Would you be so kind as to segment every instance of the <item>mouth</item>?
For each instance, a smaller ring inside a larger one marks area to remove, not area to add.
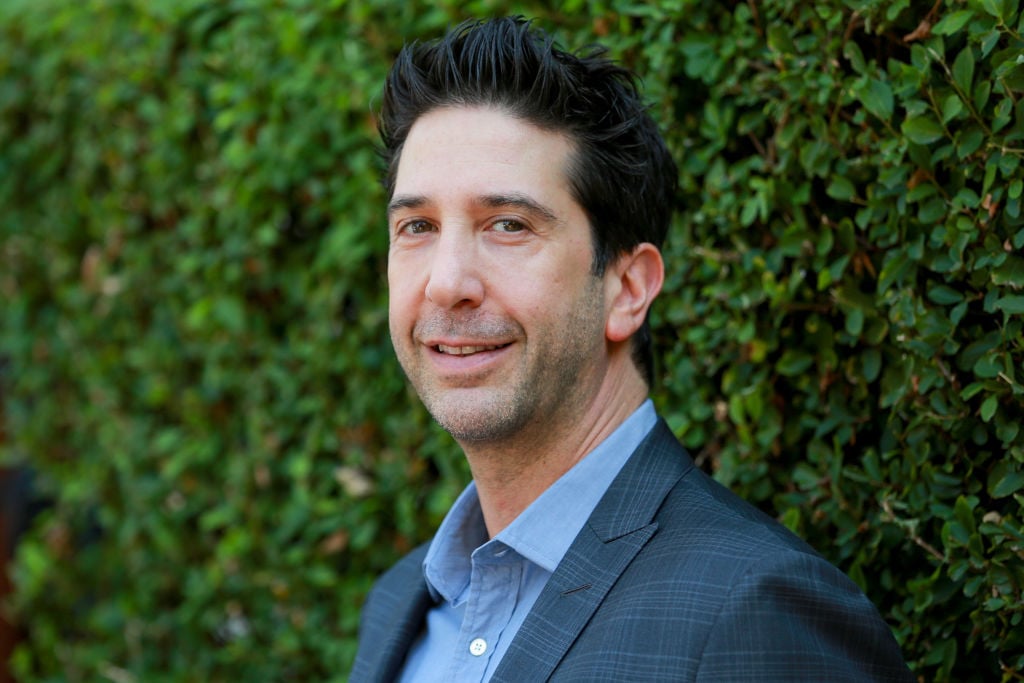
[[[443,344],[436,344],[432,348],[439,353],[448,355],[459,356],[467,356],[479,353],[497,350],[507,347],[510,344],[452,346]]]

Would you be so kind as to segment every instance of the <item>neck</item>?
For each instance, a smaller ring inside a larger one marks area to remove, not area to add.
[[[642,404],[648,394],[646,384],[635,370],[623,382],[609,382],[579,411],[554,421],[540,416],[513,437],[504,439],[499,443],[461,443],[476,484],[481,507],[489,536],[493,537],[506,527],[542,493],[611,434]]]

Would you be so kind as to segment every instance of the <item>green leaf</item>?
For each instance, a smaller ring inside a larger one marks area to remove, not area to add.
[[[887,122],[892,118],[894,107],[894,99],[892,89],[888,82],[872,78],[867,80],[866,87],[861,89],[859,94],[864,105],[870,113]]]
[[[878,378],[881,368],[881,353],[875,348],[872,347],[867,349],[862,353],[861,358],[862,372],[866,381],[870,383],[874,382]]]
[[[1024,91],[1024,64],[1017,64],[1006,72],[1001,79],[1009,89],[1018,92]]]
[[[959,159],[964,159],[978,150],[985,141],[985,134],[978,126],[972,126],[959,134],[956,147],[957,153]]]
[[[951,35],[959,31],[975,16],[975,12],[971,10],[958,10],[945,15],[936,24],[932,26],[931,32],[936,35],[946,36]]]
[[[1009,314],[1020,314],[1024,313],[1024,295],[1009,295],[996,300],[995,304],[995,308]]]
[[[998,286],[1007,286],[1017,289],[1024,289],[1024,258],[1014,257],[1009,257],[1002,264],[991,272],[991,279],[992,283]]]
[[[908,258],[908,254],[903,251],[894,250],[887,253],[882,269],[879,275],[878,290],[879,294],[887,292],[895,285],[903,283],[914,271],[915,265],[912,258]]]
[[[998,396],[994,394],[986,398],[981,407],[979,413],[983,421],[987,423],[991,421],[992,417],[994,416],[999,404]]]
[[[964,106],[963,101],[957,93],[953,92],[948,95],[943,102],[941,109],[942,111],[942,119],[943,123],[947,123],[964,111]]]
[[[977,533],[977,529],[973,511],[977,504],[977,499],[961,495],[957,497],[954,508],[955,518],[963,527],[967,531],[968,535],[973,535]]]
[[[981,79],[976,83],[972,97],[974,107],[978,110],[985,110],[992,91],[992,80],[988,79]]]
[[[963,294],[957,290],[945,285],[938,285],[928,290],[928,298],[935,303],[942,305],[949,305],[958,303],[963,300]]]
[[[1001,0],[982,0],[981,4],[984,10],[990,15],[1002,22],[1004,21],[1004,10]]]
[[[901,400],[906,394],[910,385],[910,363],[905,355],[900,361],[888,364],[883,371],[881,382],[883,387],[879,404],[883,407],[891,407]]]
[[[846,178],[841,176],[835,176],[826,189],[826,194],[831,197],[838,200],[845,201],[853,200],[856,196],[856,189],[852,182]]]
[[[947,202],[941,197],[936,197],[923,204],[918,213],[918,217],[921,222],[925,224],[932,224],[937,223],[944,219],[948,210]]]
[[[922,182],[922,183],[914,187],[907,192],[906,201],[910,203],[919,202],[924,199],[936,195],[938,191],[935,185],[931,182]]]
[[[974,190],[969,187],[962,187],[952,199],[952,207],[954,211],[959,211],[965,209],[973,210],[978,209],[981,203],[981,199]],[[959,229],[973,230],[973,222],[968,219],[963,223],[968,227],[964,228],[958,224]]]
[[[848,311],[845,320],[845,329],[848,334],[858,338],[863,330],[864,322],[864,312],[859,308],[853,308]]]
[[[692,78],[711,82],[721,70],[723,59],[719,52],[717,44],[710,36],[691,33],[679,42],[679,49],[685,58],[682,62],[685,73]]]
[[[1021,426],[1018,421],[1011,419],[1004,419],[1005,415],[996,414],[996,433],[997,437],[1004,445],[1008,446],[1018,443],[1017,439],[1020,432]]]
[[[957,326],[963,318],[968,309],[968,301],[962,301],[954,307],[950,313],[950,321],[953,326]]]
[[[979,359],[974,365],[972,369],[975,374],[979,377],[988,379],[997,377],[1004,371],[1004,365],[1001,358],[998,354],[988,354]]]
[[[998,43],[1001,36],[1000,32],[997,28],[993,28],[983,35],[980,40],[981,50],[982,57],[987,57]]]
[[[773,51],[788,55],[797,54],[797,49],[791,37],[792,25],[781,23],[774,23],[769,26],[767,33],[767,41],[769,48]]]
[[[1000,346],[1001,342],[1001,337],[998,331],[993,331],[983,337],[972,342],[961,352],[958,363],[961,368],[966,370],[972,368],[982,357]]]
[[[850,40],[844,42],[843,49],[843,54],[850,63],[853,69],[856,73],[863,74],[867,69],[863,54],[860,48],[855,41]]]
[[[813,365],[814,359],[811,355],[801,351],[789,349],[785,351],[775,366],[778,373],[785,376],[796,376],[801,374]]]
[[[1009,98],[1004,98],[998,102],[994,109],[994,114],[990,128],[993,133],[997,133],[1010,123],[1013,113],[1013,101]]]
[[[945,132],[940,124],[930,117],[926,115],[922,115],[914,118],[909,118],[903,122],[901,129],[905,136],[914,143],[925,145],[929,144],[941,139],[945,136]]]
[[[749,227],[756,221],[759,210],[759,203],[756,196],[748,198],[744,203],[741,210],[740,220],[740,224],[745,227]]]
[[[987,479],[987,489],[992,498],[1004,498],[1017,492],[1024,488],[1024,471],[1016,469],[1017,465],[1007,461],[1001,461],[994,466]]]
[[[975,61],[972,44],[969,44],[963,48],[955,60],[952,69],[954,81],[964,94],[971,92],[972,83],[975,69]]]

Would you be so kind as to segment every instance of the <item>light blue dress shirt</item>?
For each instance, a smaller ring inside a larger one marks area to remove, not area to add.
[[[424,559],[424,576],[438,605],[428,611],[425,627],[407,657],[401,680],[405,683],[488,681],[544,586],[623,465],[658,420],[652,402],[648,399],[618,428],[540,496],[494,538],[489,540],[474,482],[469,484],[445,517]]]

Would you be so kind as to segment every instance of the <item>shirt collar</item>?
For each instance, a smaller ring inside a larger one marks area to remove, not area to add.
[[[610,435],[546,490],[511,523],[493,539],[488,539],[475,484],[471,482],[456,501],[440,526],[424,560],[424,575],[434,598],[455,602],[469,586],[473,552],[489,544],[504,544],[549,573],[553,572],[612,482],[630,456],[658,420],[652,403],[649,398]]]

